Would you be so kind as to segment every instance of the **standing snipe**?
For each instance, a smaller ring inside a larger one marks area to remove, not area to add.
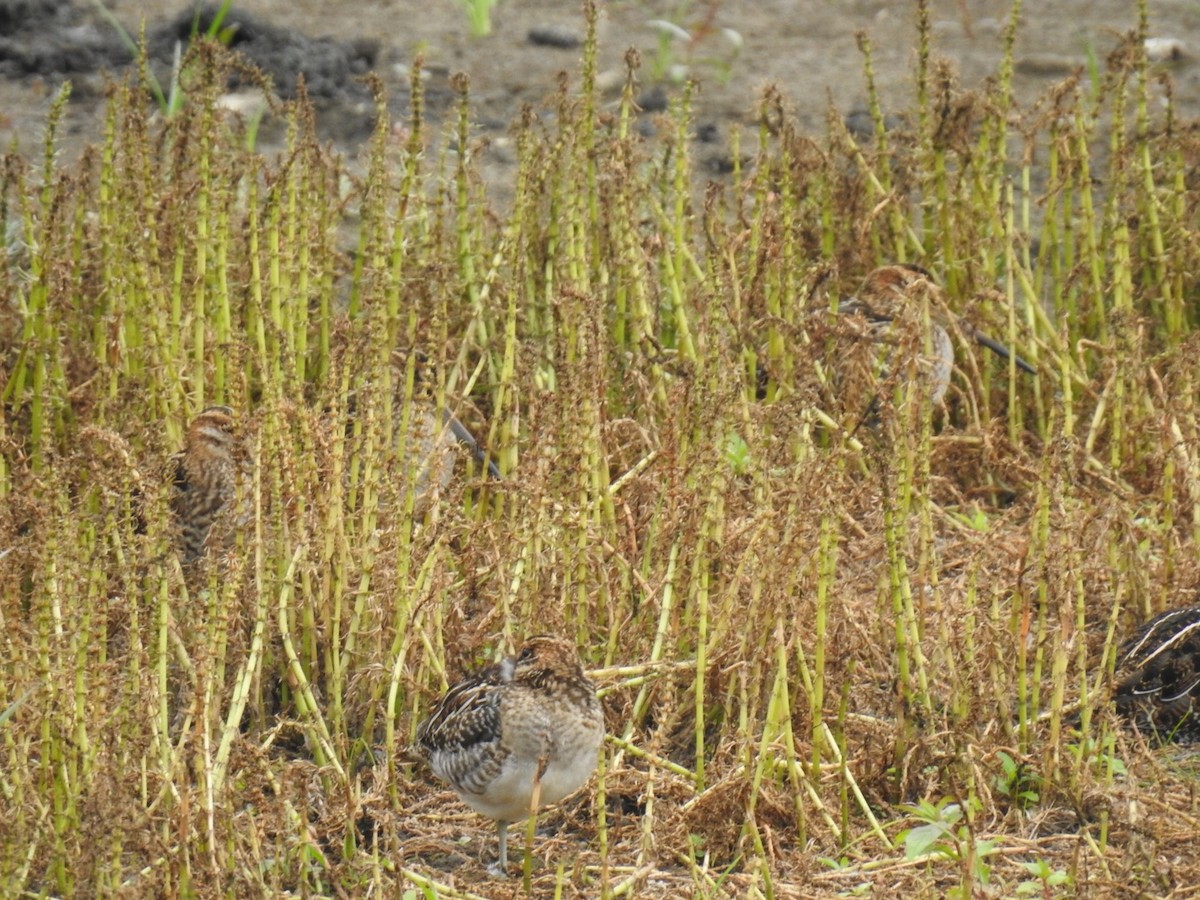
[[[464,449],[495,481],[502,478],[500,470],[468,429],[446,407],[438,411],[434,390],[436,379],[429,358],[422,351],[411,351],[411,357],[415,368],[411,410],[405,444],[417,510],[422,509],[449,486],[454,474],[456,462]],[[399,377],[393,419],[397,423],[403,420],[403,374]],[[393,363],[402,370],[410,358],[410,353],[393,351]],[[397,443],[402,438],[397,433]]]
[[[604,731],[603,714],[594,686],[583,671],[573,644],[550,636],[529,637],[517,656],[485,669],[451,688],[417,731],[417,745],[436,775],[448,782],[467,806],[497,821],[499,842],[499,873],[507,868],[507,825],[524,820],[539,808],[557,802],[583,785],[594,770]]]
[[[227,406],[210,406],[203,410],[190,424],[185,437],[183,450],[173,457],[173,478],[175,491],[170,502],[178,532],[179,550],[184,563],[192,563],[203,555],[212,525],[236,494],[237,466],[234,455],[234,411]]]
[[[918,303],[924,294],[930,302],[930,330],[927,343],[915,351],[916,374],[928,387],[931,402],[936,405],[942,401],[948,389],[954,364],[954,351],[940,289],[929,272],[915,265],[897,264],[877,268],[867,276],[857,294],[839,304],[838,311],[844,314],[859,314],[867,319],[871,335],[880,343],[896,345],[900,339],[895,326],[901,323],[919,324],[912,317],[920,315]],[[1012,359],[1020,369],[1036,375],[1036,369],[1001,343],[980,332],[963,319],[956,323],[961,332],[1006,359]],[[876,366],[884,370],[875,372],[876,377],[892,369],[903,372],[904,360],[894,358],[896,351],[892,350]]]
[[[501,480],[501,472],[466,427],[447,410],[443,409],[440,426],[435,408],[431,405],[421,404],[415,408],[409,427],[408,445],[410,454],[414,454],[415,491],[418,507],[428,498],[448,487],[454,472],[454,464],[460,448],[468,451],[479,465],[486,465],[489,477]]]

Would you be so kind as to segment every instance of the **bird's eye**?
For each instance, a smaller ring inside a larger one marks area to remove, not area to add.
[[[530,647],[526,647],[522,649],[517,658],[518,663],[530,661],[534,656],[534,650]]]

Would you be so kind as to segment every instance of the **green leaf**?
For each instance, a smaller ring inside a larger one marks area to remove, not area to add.
[[[940,839],[945,836],[946,830],[942,824],[936,823],[921,826],[911,829],[904,835],[905,851],[905,858],[909,860],[915,859],[933,852]]]
[[[726,437],[725,450],[724,454],[726,461],[735,472],[740,475],[745,474],[750,458],[750,450],[743,438],[736,432],[731,431]]]
[[[17,710],[33,692],[35,688],[30,686],[25,692],[2,711],[0,711],[0,726],[2,726],[14,715]]]

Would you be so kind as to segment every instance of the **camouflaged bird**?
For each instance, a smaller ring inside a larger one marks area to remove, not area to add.
[[[535,809],[554,804],[585,784],[595,768],[604,732],[603,712],[594,685],[584,673],[572,643],[546,635],[528,638],[518,655],[485,669],[451,688],[417,730],[417,747],[438,777],[448,782],[465,804],[496,821],[499,841],[498,874],[507,869],[507,825],[528,818]]]
[[[212,526],[236,495],[237,465],[234,452],[234,411],[227,406],[210,406],[202,411],[190,424],[185,436],[183,450],[172,458],[174,491],[170,502],[177,530],[179,553],[184,563],[193,563],[204,554]]]
[[[940,289],[930,273],[916,265],[896,264],[877,268],[867,276],[857,294],[839,304],[838,313],[865,317],[872,340],[890,346],[886,353],[871,353],[870,372],[866,375],[869,385],[896,372],[904,378],[910,364],[915,364],[917,380],[926,386],[932,404],[939,405],[947,393],[954,365],[954,351]],[[1004,358],[1013,360],[1017,367],[1030,374],[1036,374],[1036,369],[1001,343],[980,332],[963,319],[955,321],[959,331]],[[918,335],[922,334],[920,301],[924,298],[930,302],[930,329],[918,348],[907,350],[902,346],[904,339],[900,325],[908,326]],[[854,381],[849,373],[843,373],[843,381]]]
[[[446,407],[439,412],[432,392],[433,378],[426,355],[416,350],[413,394],[407,434],[400,432],[403,410],[403,377],[399,378],[393,420],[397,429],[397,446],[404,439],[408,470],[412,475],[416,509],[420,511],[449,486],[462,451],[468,452],[477,464],[485,469],[493,480],[502,480],[501,472],[469,430]],[[394,363],[403,367],[408,357],[398,350],[393,356]]]
[[[1165,612],[1145,624],[1119,649],[1115,673],[1116,685],[1114,696],[1118,713],[1142,731],[1155,736],[1160,740],[1192,744],[1200,739],[1200,605]]]
[[[468,452],[479,465],[485,465],[490,477],[496,480],[502,479],[500,471],[471,434],[449,410],[443,409],[440,418],[435,408],[424,403],[417,403],[410,418],[407,442],[408,454],[413,457],[414,491],[419,505],[448,488],[454,474],[455,463],[460,454],[460,448]]]

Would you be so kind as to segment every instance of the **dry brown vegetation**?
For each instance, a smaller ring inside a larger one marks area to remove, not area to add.
[[[910,124],[858,145],[833,115],[824,138],[795,133],[779,96],[764,92],[757,152],[717,187],[689,167],[687,101],[674,105],[653,144],[633,135],[630,96],[606,109],[593,91],[590,47],[579,77],[515,129],[520,162],[513,209],[498,216],[472,174],[468,85],[453,135],[434,135],[417,114],[402,133],[381,120],[362,183],[316,143],[303,100],[293,106],[291,152],[275,161],[257,157],[214,106],[226,65],[210,47],[191,56],[189,102],[165,125],[149,126],[140,87],[114,88],[107,141],[69,169],[55,164],[52,120],[41,170],[7,156],[1,194],[10,248],[0,262],[0,894],[17,895],[270,895],[552,896],[1191,896],[1200,886],[1195,761],[1120,728],[1107,703],[1115,645],[1150,613],[1194,601],[1200,574],[1198,134],[1177,120],[1135,32],[1094,81],[1070,80],[1032,109],[1014,108],[1002,70],[987,93],[964,96],[922,43]],[[541,816],[523,881],[489,881],[492,825],[460,804],[405,752],[422,714],[449,679],[530,632],[572,635],[604,691],[610,736],[593,789]],[[1039,366],[1030,378],[958,341],[958,373],[944,409],[883,383],[877,422],[863,422],[869,397],[837,389],[839,361],[862,350],[862,338],[832,310],[877,263],[912,260],[938,272],[952,307]],[[247,457],[233,543],[187,581],[171,551],[164,464],[191,415],[212,402],[239,409]],[[414,523],[403,443],[415,383],[391,352],[416,346],[434,363],[433,392],[479,432],[507,475],[501,484],[468,476]]]

